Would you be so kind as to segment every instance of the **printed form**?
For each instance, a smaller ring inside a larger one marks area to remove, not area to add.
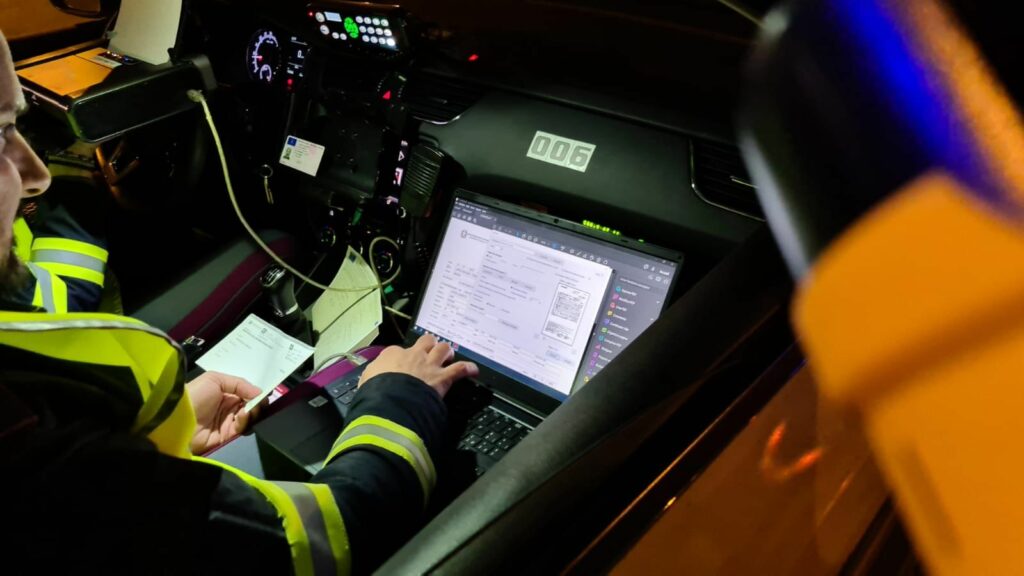
[[[250,314],[246,319],[198,360],[197,364],[207,371],[214,371],[243,378],[262,390],[262,394],[245,405],[247,410],[252,409],[313,354],[313,348],[283,332],[255,315]]]

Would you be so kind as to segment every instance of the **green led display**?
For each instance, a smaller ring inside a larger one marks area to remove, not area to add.
[[[598,231],[610,234],[614,236],[621,236],[621,232],[617,230],[599,224],[585,219],[582,223],[584,227]]]
[[[359,30],[358,26],[352,17],[346,17],[344,21],[344,28],[348,33],[350,37],[354,39],[359,37]]]

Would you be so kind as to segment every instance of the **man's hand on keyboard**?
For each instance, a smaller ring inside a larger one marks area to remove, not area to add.
[[[480,370],[474,363],[464,361],[445,366],[452,358],[455,353],[447,343],[438,343],[434,336],[424,335],[411,347],[407,349],[396,346],[388,347],[371,363],[367,366],[360,379],[359,386],[377,375],[387,373],[405,373],[420,379],[444,397],[454,381],[478,375]]]

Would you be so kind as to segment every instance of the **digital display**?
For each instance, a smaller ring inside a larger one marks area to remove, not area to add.
[[[325,16],[327,21],[334,22],[342,22],[342,18],[340,14],[333,12],[325,12]]]
[[[304,78],[305,74],[305,62],[309,52],[309,45],[297,36],[291,36],[285,71],[287,75],[286,84],[287,88],[291,91],[295,87],[297,82]]]

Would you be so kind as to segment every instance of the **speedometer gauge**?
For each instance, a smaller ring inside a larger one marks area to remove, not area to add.
[[[272,83],[279,71],[281,64],[281,47],[275,34],[268,30],[259,30],[253,37],[249,44],[247,52],[247,65],[250,76],[253,80],[257,80],[267,83]]]

